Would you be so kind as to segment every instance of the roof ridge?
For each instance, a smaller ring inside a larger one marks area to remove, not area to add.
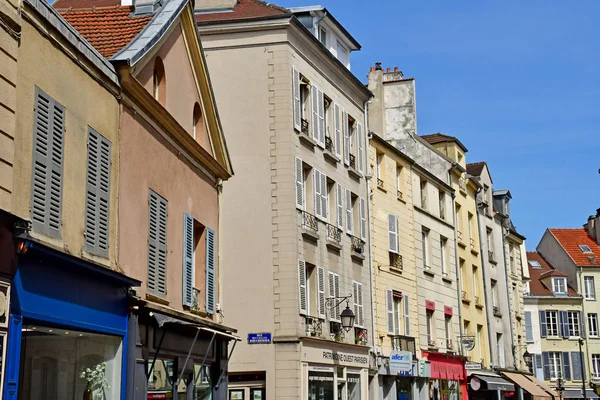
[[[106,6],[96,7],[96,6],[81,8],[75,8],[71,7],[63,8],[54,8],[60,13],[67,12],[92,12],[104,10],[115,10],[123,8],[124,9],[129,9],[129,10],[133,9],[133,6],[124,6],[119,4],[117,5]]]

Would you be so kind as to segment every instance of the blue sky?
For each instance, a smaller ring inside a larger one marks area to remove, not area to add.
[[[418,134],[440,132],[456,136],[468,147],[467,162],[488,161],[496,189],[509,189],[514,197],[511,203],[512,218],[519,231],[528,238],[527,248],[533,250],[547,227],[580,227],[600,205],[600,136],[597,132],[600,125],[600,84],[596,74],[600,73],[600,53],[598,49],[600,1],[496,1],[470,2],[379,0],[370,3],[358,0],[320,0],[314,3],[304,0],[272,0],[276,4],[287,7],[320,4],[326,7],[362,45],[362,50],[352,55],[352,71],[364,82],[370,65],[380,60],[385,68],[397,66],[406,75],[417,79]]]

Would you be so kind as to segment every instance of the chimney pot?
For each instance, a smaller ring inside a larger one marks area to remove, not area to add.
[[[382,70],[382,63],[380,62],[376,62],[375,65],[375,70]]]
[[[391,68],[387,68],[387,73],[390,73],[391,72]]]
[[[394,72],[398,72],[399,71],[398,67],[394,67]]]
[[[374,72],[375,71],[375,67],[373,66],[370,67],[370,72]]]

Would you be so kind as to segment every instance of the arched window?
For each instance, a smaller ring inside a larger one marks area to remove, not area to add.
[[[164,66],[161,59],[158,57],[155,59],[155,63],[153,73],[153,94],[156,100],[158,100],[165,107],[166,101],[166,80]]]
[[[198,136],[202,131],[203,121],[202,116],[202,112],[198,103],[195,103],[193,111],[193,129],[192,134],[194,138],[197,138],[197,134]]]

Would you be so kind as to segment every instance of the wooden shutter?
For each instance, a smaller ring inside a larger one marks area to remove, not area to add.
[[[86,185],[85,233],[85,249],[99,256],[108,257],[109,235],[109,208],[111,149],[111,143],[91,128],[88,128],[87,168]]]
[[[357,151],[358,171],[362,173],[363,172],[364,156],[364,149],[363,142],[364,138],[363,137],[362,126],[359,122],[357,125]]]
[[[544,380],[550,380],[551,378],[549,354],[548,352],[542,352],[543,366],[543,370]]]
[[[167,248],[167,200],[166,200],[153,191],[150,191],[149,200],[149,223],[148,246],[148,288],[151,293],[166,295],[166,270]]]
[[[324,95],[322,90],[318,89],[318,103],[319,125],[319,136],[318,145],[324,148],[325,146],[325,138],[326,134],[325,121]]]
[[[343,205],[344,190],[342,187],[338,182],[337,187],[337,194],[336,198],[337,202],[337,225],[339,229],[343,229],[344,228],[343,223],[343,212],[344,214]]]
[[[339,276],[338,274],[334,274],[335,292],[335,297],[338,298],[340,297],[340,283]],[[337,320],[340,320],[341,315],[340,314],[340,306],[338,305],[334,310],[336,317]]]
[[[296,156],[295,163],[295,167],[296,189],[296,207],[304,211],[305,202],[304,197],[305,190],[304,189],[304,184],[303,167],[302,160]]]
[[[65,108],[45,93],[36,87],[35,92],[34,121],[34,134],[31,203],[31,211],[33,228],[38,231],[54,237],[60,237],[61,231],[62,188],[63,174],[64,140],[65,126]]]
[[[387,321],[387,326],[388,334],[393,335],[395,334],[395,326],[396,322],[394,318],[394,310],[393,291],[390,289],[386,289],[386,299]]]
[[[366,240],[367,227],[366,218],[366,202],[364,198],[360,198],[360,209],[361,229],[361,239]]]
[[[566,311],[560,311],[559,313],[560,329],[561,336],[564,338],[569,338],[570,336],[570,332],[568,322],[568,312]]]
[[[353,282],[353,309],[355,316],[355,320],[354,324],[358,326],[360,326],[359,313],[359,298],[358,291],[359,283],[354,281]]]
[[[325,318],[325,286],[324,269],[321,267],[317,267],[317,287],[318,295],[317,299],[318,303],[317,307],[318,309],[318,316],[321,318]]]
[[[543,338],[547,337],[547,328],[546,315],[546,311],[544,310],[540,310],[539,312],[540,326],[540,336]]]
[[[321,181],[321,172],[314,168],[314,202],[315,214],[318,218],[322,216],[322,200],[321,192],[322,188]]]
[[[541,380],[545,380],[544,379],[542,356],[541,354],[535,354],[535,357],[534,357],[536,365],[536,369],[535,373],[537,378]]]
[[[308,313],[308,299],[306,275],[306,266],[305,261],[299,260],[298,266],[299,286],[300,290],[299,294],[300,310],[300,314],[307,315]]]
[[[335,154],[341,158],[342,149],[343,145],[342,135],[341,131],[340,108],[338,104],[334,104],[334,117],[335,139]]]
[[[395,253],[399,253],[398,245],[397,216],[390,213],[388,216],[388,227],[389,247],[389,251]]]
[[[580,327],[580,334],[581,338],[585,338],[586,336],[586,326],[584,316],[584,312],[582,311],[580,311],[579,319]]]
[[[194,220],[192,216],[184,212],[183,225],[183,272],[182,277],[183,289],[182,296],[184,305],[191,307],[193,304],[194,269]]]
[[[341,120],[344,139],[344,163],[347,165],[351,164],[350,163],[350,135],[348,123],[348,115],[346,111],[342,111],[342,122]]]
[[[359,318],[359,324],[360,326],[364,326],[364,317],[363,296],[363,292],[362,285],[360,282],[358,285],[358,295],[359,303],[358,301],[359,307],[359,313],[356,318]]]
[[[571,380],[571,376],[570,359],[569,354],[568,352],[564,352],[562,353],[563,363],[563,379],[569,381]]]
[[[293,68],[293,111],[294,123],[294,127],[299,133],[301,130],[301,97],[300,76],[299,71]]]
[[[347,228],[347,232],[350,234],[354,233],[353,232],[353,217],[352,200],[351,191],[348,189],[346,189],[346,210]]]
[[[319,142],[320,135],[319,130],[319,103],[318,99],[319,95],[319,91],[317,87],[313,85],[311,87],[311,97],[312,101],[311,102],[312,124],[312,130],[313,138],[318,144]]]
[[[404,327],[404,333],[406,336],[410,336],[410,313],[409,302],[409,298],[408,294],[404,294],[403,297],[404,322],[405,326]]]
[[[573,380],[581,380],[581,362],[580,353],[578,352],[572,352],[570,353],[571,357],[571,363],[573,376]]]
[[[332,298],[336,297],[335,282],[335,274],[332,272],[328,272],[328,286],[329,290],[328,295],[329,298]],[[339,320],[335,309],[332,309],[330,319],[335,321]]]
[[[210,228],[206,228],[206,312],[209,314],[215,314],[216,300],[216,288],[217,282],[215,274],[216,262],[215,235],[214,231]]]
[[[328,201],[327,178],[326,174],[321,173],[321,182],[320,180],[321,188],[321,213],[322,217],[326,220],[328,220],[328,208],[329,210]]]
[[[533,342],[533,336],[532,323],[531,312],[529,311],[525,311],[524,314],[525,319],[526,337],[526,341],[529,342]]]

